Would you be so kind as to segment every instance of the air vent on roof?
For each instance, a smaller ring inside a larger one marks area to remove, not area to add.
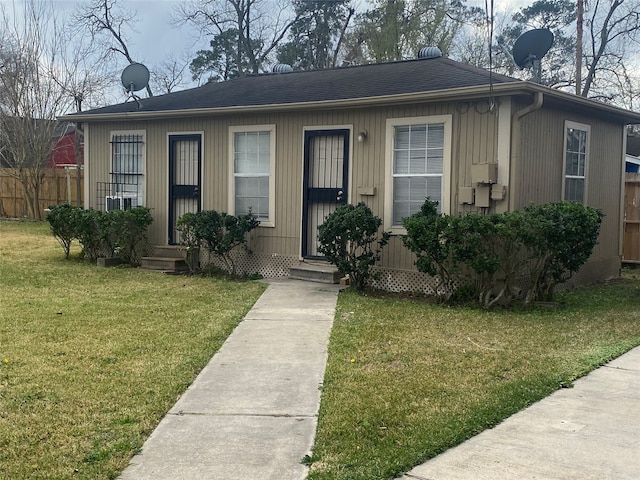
[[[291,65],[287,64],[275,64],[272,70],[273,73],[288,73],[293,71],[293,69]]]
[[[428,59],[442,57],[442,51],[436,46],[432,46],[430,47],[424,47],[419,50],[418,55],[418,59]]]

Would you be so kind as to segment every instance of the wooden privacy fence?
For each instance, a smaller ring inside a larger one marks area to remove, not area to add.
[[[40,190],[40,199],[39,204],[41,216],[44,220],[44,210],[50,205],[69,202],[74,205],[83,205],[83,170],[72,167],[64,168],[53,168],[45,169],[43,183]],[[21,183],[13,174],[16,170],[3,168],[0,172],[0,216],[5,217],[17,218],[27,216],[27,211],[23,195],[23,188]],[[78,198],[78,175],[80,175],[80,198]]]
[[[625,173],[624,222],[623,255],[623,263],[636,264],[640,264],[640,174],[632,173]]]

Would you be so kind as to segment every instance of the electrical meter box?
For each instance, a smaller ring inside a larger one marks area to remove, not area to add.
[[[481,186],[475,188],[475,205],[478,207],[490,207],[490,198],[491,186]]]
[[[460,187],[459,190],[459,203],[462,204],[467,204],[472,205],[474,202],[474,189],[471,187]]]
[[[497,163],[489,163],[487,164],[472,164],[471,169],[472,184],[492,184],[497,183]]]

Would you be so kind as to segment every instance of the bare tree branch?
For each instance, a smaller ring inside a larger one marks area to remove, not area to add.
[[[600,10],[600,1],[596,0],[592,7],[592,13],[588,22],[591,36],[591,54],[587,64],[587,72],[581,94],[585,97],[589,95],[599,70],[602,66],[603,59],[609,54],[613,54],[617,51],[624,50],[624,42],[635,41],[640,31],[640,3],[635,0],[612,0],[604,14]],[[622,56],[619,56],[617,64],[623,65]],[[627,9],[622,9],[623,5],[630,5]]]
[[[264,0],[197,0],[186,3],[177,9],[178,21],[196,26],[200,31],[201,35],[217,37],[233,33],[234,37],[233,45],[234,53],[233,57],[234,69],[239,76],[258,73],[270,61],[274,51],[284,39],[296,18],[291,8],[287,5],[278,6],[276,2]]]
[[[62,79],[54,80],[54,74],[60,73],[59,58],[64,52],[64,44],[61,37],[52,34],[58,30],[57,21],[51,6],[35,0],[24,3],[24,16],[11,22],[0,4],[1,37],[0,42],[0,144],[0,163],[12,169],[13,175],[21,182],[27,214],[32,218],[41,219],[42,213],[39,203],[44,172],[55,144],[56,116],[66,111],[73,103],[72,98],[59,86],[67,82]]]
[[[88,29],[94,38],[99,37],[103,37],[105,51],[104,56],[107,57],[114,53],[118,54],[124,57],[129,64],[137,62],[131,54],[127,44],[128,41],[123,30],[133,28],[135,15],[133,13],[124,11],[118,8],[117,0],[94,0],[82,6],[75,16],[76,24],[81,28],[83,27]],[[153,97],[153,92],[150,85],[146,85],[146,90],[149,97]]]

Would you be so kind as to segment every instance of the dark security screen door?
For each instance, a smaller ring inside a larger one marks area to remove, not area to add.
[[[319,225],[323,224],[326,216],[333,212],[338,206],[347,202],[349,134],[349,130],[343,129],[329,130],[305,131],[304,153],[305,167],[304,171],[302,257],[307,258],[323,258],[318,251],[317,232]]]
[[[180,235],[176,228],[176,223],[180,216],[188,212],[196,213],[200,210],[201,180],[201,137],[198,133],[193,135],[169,135],[169,230],[168,234],[169,244],[180,244]]]

